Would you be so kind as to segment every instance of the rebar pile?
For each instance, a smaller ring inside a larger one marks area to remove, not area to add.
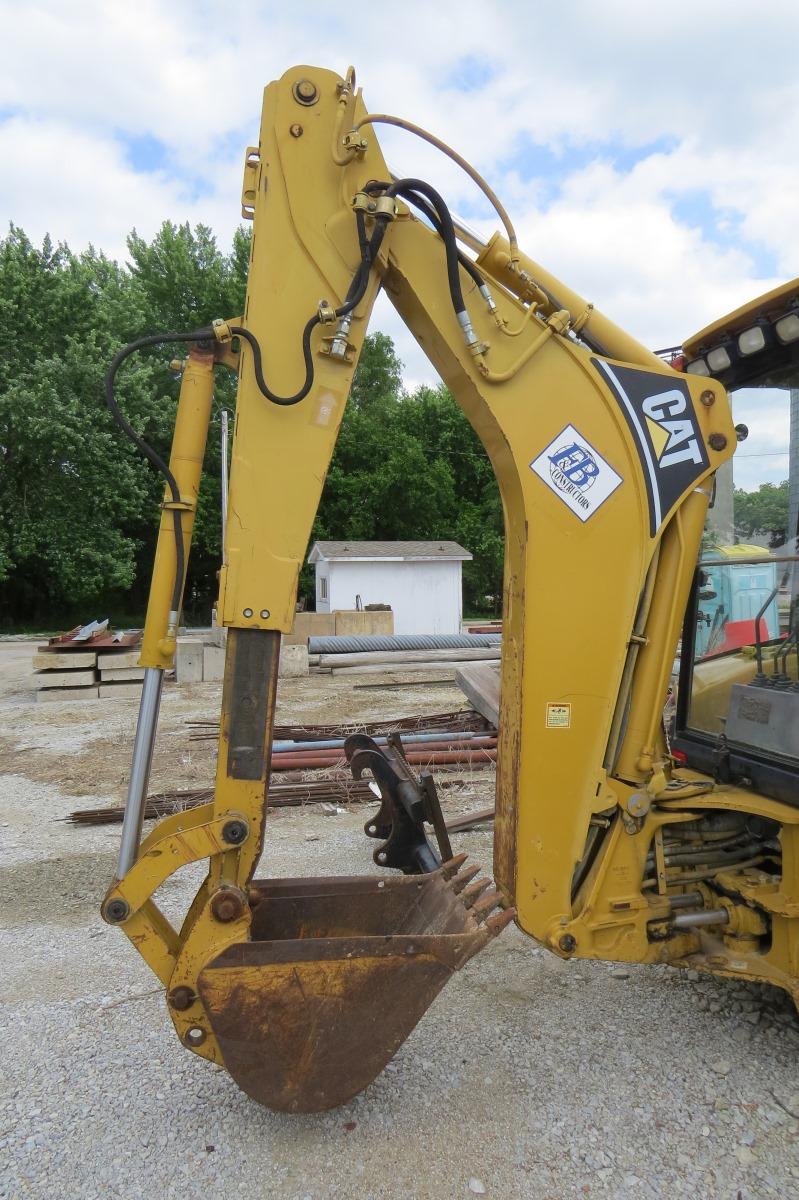
[[[402,733],[407,731],[446,732],[458,731],[493,732],[493,726],[478,713],[467,710],[437,714],[415,715],[370,722],[353,722],[334,725],[293,725],[275,726],[273,734],[275,740],[312,741],[346,737],[355,733],[363,733],[372,736],[386,735],[395,731]],[[190,730],[189,741],[216,740],[219,735],[219,721],[214,719],[200,720],[194,719],[186,722]]]

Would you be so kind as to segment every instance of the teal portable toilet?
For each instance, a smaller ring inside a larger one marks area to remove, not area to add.
[[[715,655],[755,643],[755,617],[777,585],[777,561],[750,562],[746,559],[761,559],[769,553],[760,546],[737,544],[713,547],[711,561],[729,557],[730,563],[702,566],[708,581],[700,588],[699,613],[696,634],[696,657]],[[765,642],[779,637],[779,615],[776,593],[761,617],[761,640]]]

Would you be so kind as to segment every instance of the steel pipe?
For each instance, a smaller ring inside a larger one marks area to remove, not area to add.
[[[122,879],[136,861],[140,843],[161,698],[164,672],[160,668],[148,667],[145,671],[134,744],[131,769],[124,813],[117,871],[117,878]]]
[[[496,734],[489,731],[454,731],[450,733],[444,730],[433,732],[420,733],[399,731],[404,746],[432,742],[471,743],[477,738],[492,738],[496,741]],[[293,752],[303,752],[313,750],[331,750],[344,748],[346,737],[328,739],[282,740],[273,742],[272,753]],[[378,735],[372,738],[379,745],[388,745],[388,736]]]

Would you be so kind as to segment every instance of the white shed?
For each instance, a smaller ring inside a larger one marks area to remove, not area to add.
[[[390,605],[394,614],[394,629],[397,634],[416,634],[460,633],[462,616],[462,564],[474,557],[457,543],[450,541],[372,541],[366,542],[316,541],[311,549],[308,561],[316,566],[316,612],[356,609],[359,600],[365,606],[373,603]]]

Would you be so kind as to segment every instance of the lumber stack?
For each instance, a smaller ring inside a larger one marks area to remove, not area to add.
[[[495,728],[499,727],[500,678],[497,664],[482,663],[465,665],[456,672],[455,678],[458,685],[469,701],[473,709],[480,714]]]
[[[139,699],[145,669],[139,666],[139,650],[105,648],[97,650],[98,694],[100,699]]]
[[[52,639],[47,644],[36,647],[32,661],[34,683],[39,701],[52,701],[100,699],[138,699],[145,670],[138,665],[140,633],[112,636],[107,630],[107,623],[95,623],[99,628],[87,637],[80,629]]]
[[[44,646],[36,649],[33,658],[34,682],[38,701],[78,699],[94,699],[98,698],[97,651],[93,648],[57,649]]]

